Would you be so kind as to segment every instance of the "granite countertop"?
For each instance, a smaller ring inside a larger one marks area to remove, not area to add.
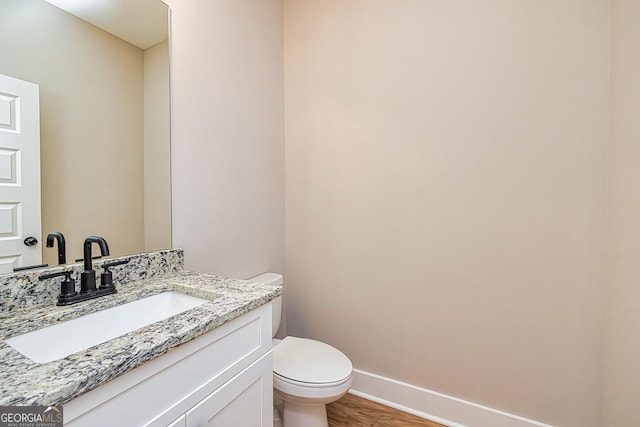
[[[264,304],[282,294],[282,287],[181,270],[158,278],[139,280],[118,287],[118,293],[67,307],[59,307],[51,305],[0,313],[0,405],[50,405],[63,404],[160,355]],[[5,339],[98,311],[157,294],[166,291],[175,291],[210,300],[210,302],[56,361],[40,364],[32,361],[6,344]]]

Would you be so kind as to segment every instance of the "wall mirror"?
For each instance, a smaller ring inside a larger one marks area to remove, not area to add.
[[[41,234],[36,245],[29,248],[42,254],[42,264],[57,265],[57,247],[45,248],[45,242],[48,232],[61,231],[66,238],[67,264],[82,257],[82,244],[87,235],[100,235],[108,241],[112,256],[171,248],[169,114],[169,8],[159,0],[0,0],[0,74],[37,84],[39,88],[41,215]],[[0,259],[11,260],[13,255],[0,250]],[[6,267],[18,265],[18,261],[7,261],[2,272],[7,273]],[[12,202],[0,199],[0,208]],[[7,231],[0,229],[0,239]]]

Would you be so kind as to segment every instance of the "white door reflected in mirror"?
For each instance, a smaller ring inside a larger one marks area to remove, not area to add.
[[[0,255],[0,274],[12,272],[15,267],[41,264],[41,202],[40,179],[40,130],[39,107],[39,89],[38,85],[0,74]],[[36,239],[37,243],[28,245],[24,242],[28,238]]]

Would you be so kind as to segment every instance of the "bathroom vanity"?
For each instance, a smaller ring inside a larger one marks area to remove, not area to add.
[[[27,302],[17,299],[0,314],[0,405],[64,405],[64,425],[144,425],[155,426],[228,425],[267,425],[272,422],[271,300],[282,294],[281,287],[182,270],[182,251],[174,250],[131,257],[128,267],[114,277],[119,293],[68,307],[55,307],[55,292],[47,302]],[[45,363],[36,363],[5,343],[5,339],[117,306],[166,292],[175,292],[208,300],[204,304],[60,359]],[[18,298],[34,295],[30,288],[39,286],[27,274],[14,283],[4,283],[1,293]],[[160,273],[152,267],[159,266]]]

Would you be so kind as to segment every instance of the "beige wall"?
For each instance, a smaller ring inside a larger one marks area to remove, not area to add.
[[[145,250],[154,250],[171,247],[171,228],[170,165],[170,115],[169,106],[170,102],[169,87],[169,45],[168,40],[155,45],[144,51],[144,230]]]
[[[321,338],[343,349],[359,368],[556,425],[602,426],[603,348],[606,354],[605,427],[638,425],[638,342],[635,314],[637,214],[634,198],[640,177],[634,163],[639,90],[633,70],[638,68],[637,25],[640,12],[634,2],[614,0],[611,25],[611,119],[607,319],[603,322],[607,125],[608,3],[604,1],[484,2],[371,2],[339,1],[285,1],[287,181],[287,310],[290,317],[289,333]],[[282,215],[280,123],[279,3],[249,5],[202,1],[174,4],[174,82],[174,239],[187,249],[187,267],[243,277],[282,267]]]
[[[484,1],[285,0],[286,275],[288,333],[320,339],[341,348],[357,368],[551,424],[581,427],[602,425],[603,327],[603,300],[605,272],[608,10],[607,0]]]
[[[638,259],[640,252],[640,94],[640,25],[640,2],[633,0],[612,0],[611,63],[611,115],[609,155],[609,237],[605,356],[605,426],[632,427],[640,425],[640,309],[640,263]]]
[[[172,9],[171,71],[172,125],[172,219],[173,245],[185,249],[185,267],[192,269],[245,278],[267,271],[284,271],[284,188],[282,6],[280,0],[203,0],[179,1],[170,1]]]
[[[40,84],[42,184],[42,223],[43,239],[49,231],[62,231],[67,239],[67,260],[82,258],[82,242],[87,235],[96,234],[106,237],[113,253],[133,253],[143,251],[143,184],[143,150],[141,142],[143,137],[143,95],[142,91],[143,67],[142,51],[68,14],[45,2],[32,0],[22,1],[0,0],[0,59],[0,73]],[[57,264],[56,249],[44,249],[44,263]]]

